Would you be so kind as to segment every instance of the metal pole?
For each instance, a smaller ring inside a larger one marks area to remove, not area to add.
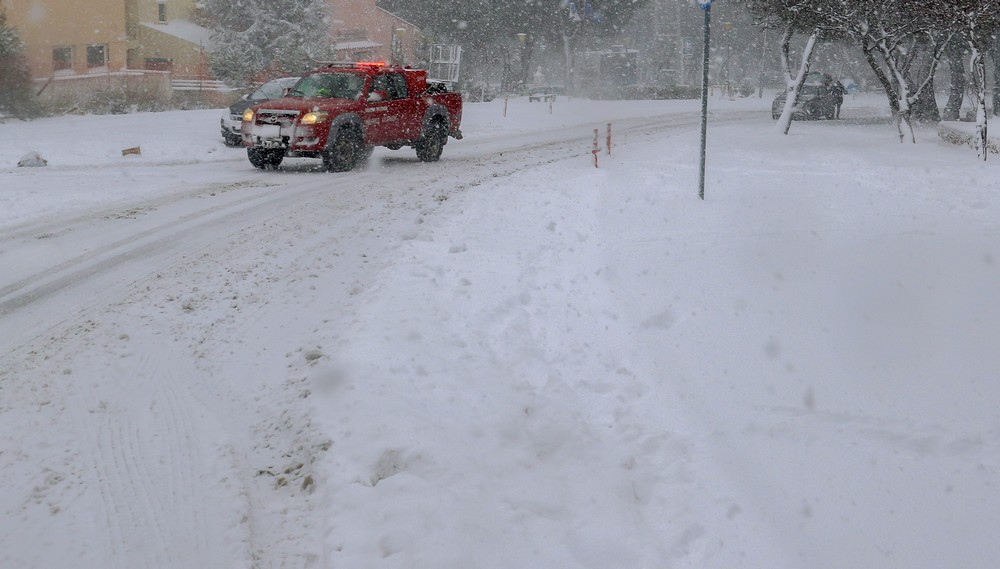
[[[700,169],[699,192],[700,199],[704,200],[705,188],[706,152],[707,130],[708,92],[710,47],[710,42],[711,2],[702,6],[704,13],[704,39],[702,101],[701,136]]]
[[[598,155],[599,149],[598,145],[599,135],[599,130],[595,128],[594,130],[593,147],[592,149],[594,165],[596,169],[598,166]]]
[[[767,30],[765,27],[763,34],[762,51],[760,69],[758,91],[758,97],[763,98],[763,87],[765,71],[765,61],[767,50]]]

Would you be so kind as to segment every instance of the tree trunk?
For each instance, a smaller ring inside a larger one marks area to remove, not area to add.
[[[921,122],[934,123],[940,122],[941,118],[941,114],[937,104],[932,84],[931,88],[920,90],[913,105],[913,115],[914,119]]]
[[[970,64],[973,74],[976,97],[976,141],[978,156],[985,161],[989,152],[988,148],[986,98],[986,76],[985,55],[974,45],[970,45],[972,54]]]
[[[920,73],[917,77],[928,77],[928,84],[922,89],[917,90],[917,86],[913,85],[910,86],[911,90],[916,92],[916,97],[912,106],[913,114],[913,118],[919,122],[936,123],[941,121],[941,114],[937,105],[933,81],[934,74],[929,68],[933,63],[929,61],[924,63],[920,68]]]
[[[873,71],[885,88],[893,114],[894,121],[901,143],[908,139],[915,144],[915,137],[912,125],[914,105],[931,83],[944,49],[954,36],[953,32],[935,42],[928,64],[923,67],[920,74],[914,78],[907,76],[908,61],[906,53],[891,43],[884,31],[866,28],[863,32],[862,45],[867,60]],[[882,69],[874,54],[876,50],[887,68],[888,76]]]
[[[530,72],[534,46],[534,39],[530,36],[525,39],[525,43],[522,45],[520,66],[521,66],[519,79],[522,86],[525,87],[531,82],[531,72]]]
[[[876,76],[882,84],[886,92],[893,118],[893,122],[897,129],[901,144],[905,139],[907,130],[912,138],[913,132],[909,122],[909,106],[907,100],[907,92],[906,83],[898,72],[893,69],[893,65],[889,61],[891,54],[887,55],[881,45],[871,45],[869,49],[865,50],[866,58]],[[874,56],[874,51],[878,47],[883,58],[894,75],[892,79],[884,72]]]
[[[875,57],[874,52],[875,46],[865,38],[862,42],[862,47],[867,61],[876,77],[882,85],[886,93],[891,112],[894,117],[899,113],[899,98],[896,88],[881,67]]]
[[[993,116],[1000,116],[1000,34],[997,34],[995,38],[992,53],[994,68],[993,101]]]
[[[511,93],[512,65],[510,53],[506,46],[501,46],[500,50],[502,65],[501,90],[505,95]]]
[[[949,97],[944,109],[943,120],[948,121],[956,121],[961,119],[961,108],[965,93],[966,83],[965,67],[963,58],[964,52],[964,47],[958,41],[946,50],[950,68],[950,80]]]
[[[900,68],[896,52],[889,48],[884,39],[875,42],[890,72],[893,82],[897,88],[897,110],[894,115],[894,123],[898,131],[900,142],[903,143],[908,138],[915,144],[915,137],[912,125],[912,110],[910,102],[910,92],[907,80]]]
[[[811,64],[811,58],[819,33],[817,29],[809,37],[803,50],[797,76],[792,77],[790,54],[790,44],[793,33],[792,26],[787,26],[781,41],[781,57],[786,86],[786,97],[783,109],[776,126],[777,130],[783,134],[787,135],[790,129],[796,101]]]
[[[563,43],[564,69],[564,87],[567,94],[572,93],[574,88],[574,58],[572,42],[573,37],[564,32],[562,37]]]

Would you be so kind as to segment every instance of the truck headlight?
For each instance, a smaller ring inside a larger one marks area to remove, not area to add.
[[[248,109],[243,112],[242,119],[245,122],[249,122],[253,121],[254,117],[254,112],[252,109]]]
[[[327,118],[328,114],[326,112],[316,111],[305,113],[300,121],[300,124],[305,125],[312,125],[324,122]]]

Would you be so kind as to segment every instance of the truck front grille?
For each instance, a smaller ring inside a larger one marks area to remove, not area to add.
[[[255,119],[255,124],[260,125],[278,125],[282,127],[287,127],[293,125],[298,115],[298,111],[290,111],[262,109],[257,112]]]

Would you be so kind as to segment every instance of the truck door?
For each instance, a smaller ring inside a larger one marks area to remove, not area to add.
[[[382,100],[372,100],[371,95],[366,103],[364,122],[366,131],[366,139],[369,144],[379,144],[410,140],[416,136],[413,131],[417,113],[415,102],[409,95],[404,76],[400,73],[386,72],[378,74],[374,77],[370,94],[379,94]]]
[[[390,110],[396,110],[393,130],[399,140],[412,140],[419,136],[422,119],[422,112],[417,97],[419,93],[409,93],[406,79],[403,73],[393,73],[389,74],[390,85],[391,105]]]

